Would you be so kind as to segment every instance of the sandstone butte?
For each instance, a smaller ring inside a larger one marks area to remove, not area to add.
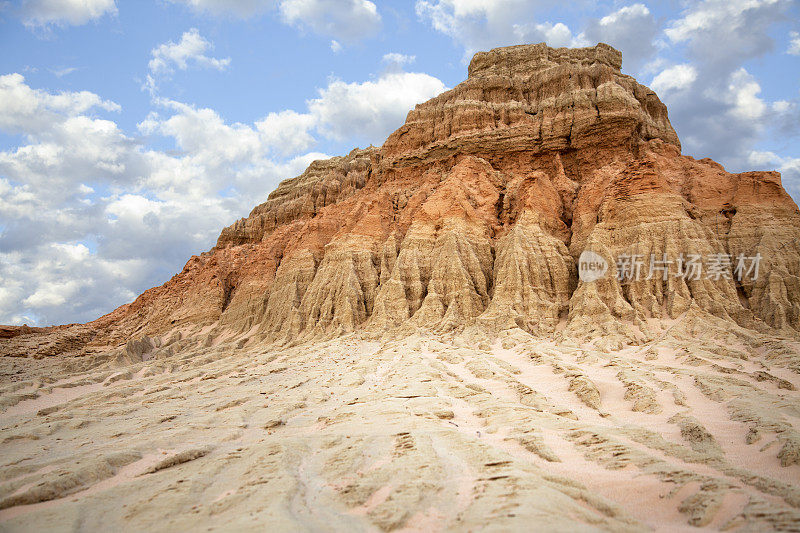
[[[0,463],[0,525],[7,530],[149,529],[322,530],[638,530],[661,529],[800,530],[800,213],[775,172],[729,173],[715,161],[684,156],[665,107],[654,92],[621,72],[622,54],[605,44],[581,49],[554,49],[537,43],[475,54],[466,81],[413,109],[383,145],[312,163],[302,175],[282,182],[250,215],[223,230],[214,249],[190,259],[179,275],[92,323],[51,328],[0,328]],[[615,261],[626,254],[657,258],[717,254],[760,258],[758,277],[717,276],[617,279]],[[589,249],[610,262],[608,275],[590,283],[578,279],[578,257]]]

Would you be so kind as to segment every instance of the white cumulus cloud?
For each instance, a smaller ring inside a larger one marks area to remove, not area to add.
[[[604,42],[613,46],[623,52],[623,66],[630,72],[636,72],[656,51],[654,40],[659,31],[659,26],[654,16],[644,4],[637,3],[622,8],[601,18],[590,20],[580,38],[589,45],[593,45],[599,42]]]
[[[465,50],[464,60],[468,61],[475,52],[501,46],[545,41],[552,46],[567,46],[573,43],[573,32],[562,22],[553,23],[548,21],[535,22],[537,9],[553,3],[541,0],[417,0],[415,4],[415,12],[421,20],[426,21],[437,31],[449,36]]]
[[[761,87],[754,77],[743,68],[739,68],[731,77],[728,87],[728,100],[731,105],[731,114],[743,119],[756,121],[763,118],[769,106],[758,96],[761,91]]]
[[[690,64],[680,64],[665,69],[655,76],[650,85],[651,88],[663,97],[669,92],[686,90],[690,88],[697,78],[697,71],[695,67]]]
[[[19,73],[0,77],[0,131],[23,135],[20,145],[0,152],[0,280],[0,323],[48,324],[88,321],[134,298],[145,289],[169,279],[190,256],[210,248],[223,227],[249,212],[280,180],[300,174],[312,160],[329,157],[313,150],[319,136],[379,143],[402,122],[409,108],[445,89],[443,82],[426,74],[395,71],[361,83],[331,80],[304,109],[269,113],[251,124],[229,122],[214,110],[164,98],[153,98],[154,109],[139,123],[136,134],[127,134],[113,121],[97,114],[119,111],[119,106],[87,91],[54,93],[29,86]],[[148,147],[148,141],[157,138],[174,149],[156,150]]]
[[[43,27],[55,25],[82,25],[99,18],[106,14],[117,14],[117,9],[114,0],[23,0],[21,8],[21,15],[24,24],[29,27]]]
[[[213,45],[199,34],[199,29],[193,28],[183,34],[179,42],[170,41],[160,45],[151,51],[152,58],[148,65],[149,70],[154,73],[168,72],[174,69],[186,70],[191,65],[213,68],[219,70],[224,70],[230,63],[230,58],[221,59],[209,57],[205,54],[213,49]]]
[[[555,24],[548,22],[543,23],[517,24],[512,25],[512,30],[515,42],[522,43],[529,43],[546,42],[549,46],[558,47],[572,46],[577,44],[571,30],[564,24],[560,22]]]
[[[416,56],[412,55],[407,55],[399,53],[393,52],[391,53],[383,54],[382,61],[387,64],[395,66],[400,67],[414,63],[416,60]]]
[[[752,165],[748,156],[763,139],[778,132],[781,137],[798,134],[798,113],[796,103],[783,100],[770,101],[762,95],[759,80],[745,68],[749,62],[770,52],[775,48],[774,29],[785,20],[792,0],[704,0],[685,4],[686,8],[673,20],[666,23],[664,47],[680,49],[685,55],[682,64],[670,66],[666,60],[661,63],[662,71],[656,75],[651,84],[668,106],[671,120],[681,138],[685,153],[712,158],[734,171],[747,170]]]
[[[375,4],[368,0],[281,0],[279,10],[283,19],[288,23],[324,36],[332,37],[338,42],[354,42],[373,35],[377,33],[381,26],[381,17]]]
[[[375,3],[368,0],[170,0],[171,2],[187,5],[197,12],[215,15],[231,15],[241,18],[249,18],[259,16],[274,9],[284,23],[327,37],[331,37],[331,48],[335,53],[342,49],[343,44],[355,42],[374,35],[380,30],[382,19]]]
[[[402,125],[409,110],[416,104],[424,101],[444,91],[446,87],[439,79],[423,73],[389,72],[376,80],[359,83],[348,83],[338,80],[331,81],[327,88],[320,90],[318,98],[309,101],[309,109],[316,119],[318,130],[325,135],[335,139],[353,138],[374,144],[380,144],[394,130]]]
[[[148,64],[149,71],[145,85],[151,92],[155,90],[158,76],[168,75],[177,70],[186,70],[191,67],[202,68],[210,68],[222,71],[231,63],[231,58],[214,58],[206,54],[214,48],[213,44],[201,36],[198,29],[193,28],[183,34],[178,42],[169,41],[158,46],[151,51],[151,58]]]
[[[794,31],[790,31],[790,39],[789,46],[786,52],[792,55],[800,55],[800,32]]]
[[[299,174],[312,159],[326,157],[318,153],[298,153],[314,142],[308,131],[313,118],[293,112],[272,113],[253,125],[226,122],[214,111],[159,98],[154,101],[159,111],[148,116],[140,126],[141,134],[162,136],[175,144],[176,150],[160,151],[147,148],[137,136],[124,133],[115,122],[93,114],[117,110],[118,106],[90,92],[54,93],[30,87],[19,74],[0,77],[0,131],[24,135],[21,145],[0,152],[0,278],[4,280],[0,294],[0,323],[62,323],[91,320],[172,276],[192,254],[211,248],[221,228],[246,213],[282,179]]]
[[[35,133],[66,117],[84,113],[94,108],[110,111],[120,111],[120,106],[114,102],[103,100],[97,95],[88,91],[52,93],[30,88],[21,74],[14,73],[0,76],[0,129],[12,133]]]
[[[704,64],[704,69],[717,75],[722,72],[727,73],[737,68],[748,59],[762,55],[773,48],[774,42],[769,30],[772,25],[785,20],[786,12],[792,4],[792,0],[705,0],[690,3],[680,18],[671,22],[664,32],[671,42],[688,44],[692,56]]]

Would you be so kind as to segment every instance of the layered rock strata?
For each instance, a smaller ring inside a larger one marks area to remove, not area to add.
[[[444,331],[476,325],[496,329],[518,327],[532,334],[596,338],[618,345],[650,339],[652,320],[675,320],[692,310],[748,329],[796,334],[800,324],[800,213],[775,172],[729,173],[712,161],[683,156],[665,107],[654,92],[621,72],[621,53],[604,44],[582,49],[553,49],[541,44],[501,48],[474,56],[465,82],[410,111],[405,123],[381,147],[353,151],[346,156],[315,162],[300,176],[285,181],[247,217],[223,230],[214,249],[194,258],[171,280],[88,326],[98,332],[91,343],[121,345],[133,338],[189,328],[202,331],[209,343],[228,334],[255,341],[292,341],[325,338],[356,330],[376,331],[425,329]],[[730,258],[721,276],[679,276],[677,259],[692,256]],[[608,275],[592,283],[579,280],[577,261],[584,250],[596,251],[610,263]],[[615,266],[623,255],[642,259],[640,279],[618,280]],[[758,277],[736,278],[737,257],[760,257]],[[671,258],[667,277],[654,276],[649,264],[652,259]]]
[[[212,251],[191,258],[174,278],[93,323],[49,328],[0,328],[0,356],[0,375],[0,527],[3,531],[123,529],[165,531],[209,528],[242,530],[447,531],[479,530],[638,531],[665,530],[796,531],[800,522],[800,239],[800,214],[774,172],[729,173],[712,161],[683,156],[664,107],[653,92],[620,72],[621,54],[605,45],[575,51],[536,45],[498,49],[474,56],[467,81],[413,110],[385,145],[314,163],[301,176],[285,181],[247,217],[224,229]],[[738,258],[759,258],[758,275],[738,268]]]

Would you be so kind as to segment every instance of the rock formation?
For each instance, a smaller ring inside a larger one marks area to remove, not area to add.
[[[125,410],[112,393],[113,386],[175,408],[206,400],[213,412],[184,433],[201,442],[204,428],[217,423],[228,428],[216,446],[184,449],[176,432],[159,433],[167,458],[143,456],[145,444],[124,453],[109,449],[72,473],[68,487],[46,471],[41,491],[27,485],[46,464],[22,467],[0,489],[0,509],[58,499],[123,475],[152,476],[181,464],[205,461],[223,472],[237,442],[247,450],[242,477],[264,470],[293,498],[274,515],[285,528],[320,527],[330,517],[338,527],[480,528],[490,514],[503,529],[537,518],[554,527],[569,527],[552,518],[552,505],[589,527],[634,531],[653,522],[607,503],[576,480],[583,460],[592,476],[630,466],[649,478],[643,486],[661,498],[683,492],[674,512],[686,524],[752,528],[796,526],[800,517],[797,478],[800,459],[796,386],[800,363],[800,213],[775,172],[730,173],[713,161],[684,156],[664,106],[654,92],[621,72],[622,54],[605,44],[583,49],[553,49],[541,44],[502,48],[475,55],[464,83],[416,107],[383,145],[312,163],[302,175],[285,181],[246,217],[223,230],[213,250],[192,258],[173,279],[92,323],[44,331],[0,330],[0,355],[25,357],[61,354],[57,364],[81,377],[68,386],[111,402],[105,411],[77,402],[70,417],[122,419]],[[43,398],[57,386],[41,376],[2,391],[12,413],[34,405],[42,418],[52,415]],[[204,512],[211,516],[254,503],[243,486],[221,494]],[[588,250],[607,262],[608,272],[597,280],[581,279],[579,259]],[[28,360],[2,358],[6,374],[40,375]],[[205,391],[199,398],[190,387],[162,385],[164,371]],[[40,425],[5,439],[47,438],[49,429]],[[255,431],[290,439],[266,451]],[[146,528],[149,506],[141,502],[129,512]],[[218,397],[217,380],[242,398]],[[450,506],[459,508],[459,519],[435,515]],[[703,271],[695,277],[688,270],[699,257]],[[254,408],[259,394],[267,394],[263,412]],[[175,528],[196,523],[183,513]],[[145,426],[156,432],[162,421],[147,419]],[[73,440],[82,421],[65,434]],[[134,431],[120,422],[118,435]],[[770,440],[756,454],[754,442]],[[422,505],[432,497],[436,513]],[[763,462],[746,467],[748,456]],[[630,511],[637,503],[617,502]]]
[[[796,332],[800,326],[800,214],[774,172],[728,173],[716,163],[680,155],[680,143],[656,94],[621,72],[621,53],[602,44],[586,49],[552,49],[540,44],[502,48],[474,56],[467,81],[410,111],[405,124],[388,138],[385,145],[314,163],[301,176],[284,181],[250,216],[223,230],[214,249],[190,260],[178,276],[90,325],[99,332],[93,343],[123,343],[135,335],[162,335],[180,326],[213,326],[207,335],[246,334],[255,341],[299,341],[363,330],[378,332],[422,327],[441,332],[477,324],[497,329],[519,327],[532,334],[595,338],[618,345],[651,339],[650,319],[676,319],[692,308],[749,329]],[[731,260],[723,276],[693,279],[677,276],[676,259],[693,255],[707,258],[723,254]],[[612,265],[607,277],[594,283],[581,283],[575,264],[583,250],[597,251]],[[615,266],[622,254],[641,257],[642,280],[617,280]],[[736,279],[734,263],[739,256],[761,258],[758,278]],[[651,258],[672,260],[668,277],[649,276]]]

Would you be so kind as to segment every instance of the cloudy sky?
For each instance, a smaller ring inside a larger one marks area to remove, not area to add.
[[[688,155],[715,158],[731,170],[779,169],[793,198],[800,199],[800,0],[735,0],[611,2],[532,0],[159,0],[0,0],[0,233],[0,324],[49,324],[89,321],[133,299],[137,294],[172,277],[191,255],[211,248],[221,228],[246,215],[283,179],[299,174],[312,159],[346,153],[355,146],[378,145],[402,123],[409,108],[464,80],[471,53],[498,46],[546,41],[552,46],[585,46],[604,41],[624,51],[624,70],[659,93]]]

